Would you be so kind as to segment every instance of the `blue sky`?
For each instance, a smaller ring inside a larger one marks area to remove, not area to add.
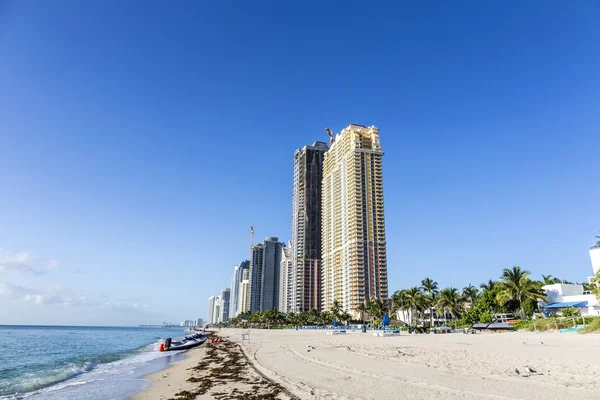
[[[581,281],[592,273],[587,250],[600,229],[599,151],[600,147],[600,4],[588,1],[572,2],[388,2],[372,6],[365,2],[83,2],[71,1],[21,2],[0,0],[0,305],[0,323],[93,324],[137,324],[205,317],[207,298],[229,284],[233,266],[247,257],[250,224],[255,226],[257,239],[274,235],[287,242],[290,235],[293,151],[316,140],[326,140],[325,126],[337,132],[350,123],[378,126],[384,151],[384,179],[390,289],[409,287],[429,275],[443,286],[477,284],[500,275],[502,269],[517,264],[528,270]]]

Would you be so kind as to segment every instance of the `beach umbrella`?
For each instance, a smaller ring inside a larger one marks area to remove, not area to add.
[[[337,327],[337,321],[335,317],[334,316],[333,325],[335,327]]]
[[[382,325],[384,326],[388,326],[389,324],[389,318],[387,314],[388,313],[384,314],[382,321]]]

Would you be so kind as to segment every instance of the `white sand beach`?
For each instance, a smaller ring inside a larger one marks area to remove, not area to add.
[[[266,330],[250,330],[250,340],[242,343],[242,347],[257,369],[268,378],[282,386],[301,399],[395,399],[399,398],[422,399],[440,398],[449,399],[560,399],[571,398],[600,399],[600,334],[563,334],[554,333],[542,334],[512,333],[486,334],[409,335],[405,333],[397,337],[375,337],[371,334],[349,333],[345,335],[329,336],[323,331]],[[157,384],[153,383],[148,390],[138,395],[135,399],[155,399],[172,397],[178,385],[177,370],[184,370],[194,363],[188,359],[159,374],[172,378],[164,378],[159,386],[170,385],[164,393],[155,392]],[[241,334],[248,331],[239,329],[224,329],[219,335],[241,344]],[[528,366],[537,372],[527,372]]]

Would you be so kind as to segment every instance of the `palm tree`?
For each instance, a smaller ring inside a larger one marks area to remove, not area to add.
[[[505,305],[510,302],[515,302],[518,306],[519,314],[524,318],[523,304],[526,299],[539,300],[546,300],[545,294],[541,288],[541,282],[535,282],[528,278],[532,274],[528,271],[522,270],[519,266],[515,266],[511,269],[505,268],[501,277],[501,281],[499,283],[501,287],[501,291],[498,295],[498,300],[500,303]]]
[[[496,282],[490,279],[487,283],[484,283],[480,284],[480,287],[484,292],[493,290],[496,283]]]
[[[319,319],[320,315],[320,314],[315,308],[311,309],[307,312],[307,315],[309,323],[314,324],[316,324]]]
[[[373,299],[367,303],[367,305],[369,309],[369,313],[373,319],[383,317],[383,314],[387,311],[387,307],[386,305],[382,300],[378,299]]]
[[[463,312],[464,308],[464,303],[465,299],[460,293],[458,289],[451,287],[445,288],[440,292],[437,303],[437,307],[436,309],[441,311],[444,315],[448,312],[455,320]]]
[[[334,316],[333,316],[332,312],[324,311],[319,314],[318,320],[321,325],[328,325],[332,323],[333,323]]]
[[[359,311],[361,315],[362,323],[364,326],[365,322],[365,313],[369,311],[368,310],[366,302],[362,302],[364,303],[360,303],[357,308],[357,311]]]
[[[344,311],[344,312],[341,313],[339,317],[340,319],[340,320],[344,321],[344,325],[348,325],[350,320],[352,319],[352,315],[349,313]]]
[[[406,299],[408,307],[411,312],[411,325],[413,319],[420,315],[425,308],[427,308],[428,300],[424,293],[420,289],[414,286],[407,290],[406,295]]]
[[[542,280],[544,284],[544,285],[548,285],[558,283],[560,283],[560,280],[552,275],[543,275],[542,273]]]
[[[595,245],[590,248],[592,249],[600,249],[600,236],[595,236],[596,239],[598,239]]]
[[[591,291],[600,301],[600,270],[591,281],[592,287]]]
[[[430,278],[424,278],[421,283],[421,289],[427,294],[429,302],[428,307],[430,314],[430,326],[433,326],[433,304],[435,303],[436,297],[439,292],[438,287],[438,283],[434,281]]]
[[[480,294],[478,289],[476,287],[469,283],[469,285],[468,286],[463,288],[463,295],[466,300],[473,304],[478,299]]]
[[[340,319],[339,318],[342,311],[342,308],[338,300],[334,300],[332,304],[331,310],[330,310],[334,318]]]
[[[405,323],[410,324],[410,322],[407,323],[407,317],[406,313],[410,308],[408,290],[399,290],[395,292],[392,296],[392,308],[394,312],[398,311],[402,311],[404,317],[403,320]]]

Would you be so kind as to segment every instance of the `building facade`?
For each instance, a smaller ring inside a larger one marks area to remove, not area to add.
[[[225,322],[229,321],[230,303],[230,292],[231,294],[230,288],[226,288],[222,290],[220,298],[221,300],[221,317],[220,322]]]
[[[214,318],[215,304],[217,296],[210,296],[208,300],[208,308],[207,323],[210,324],[214,323]]]
[[[212,324],[217,324],[221,322],[221,316],[222,318],[221,309],[222,309],[221,300],[220,296],[215,296],[213,313]]]
[[[244,270],[248,270],[249,266],[249,261],[245,260],[239,265],[235,266],[231,281],[231,293],[229,311],[229,317],[230,319],[234,318],[241,312],[239,306],[240,286],[241,286]]]
[[[263,244],[259,243],[252,247],[249,274],[249,311],[255,312],[260,311],[262,288],[262,279],[263,261],[264,249]]]
[[[263,241],[264,252],[263,261],[261,302],[260,311],[263,312],[267,310],[278,309],[279,307],[279,293],[280,271],[280,266],[282,255],[282,250],[285,246],[285,244],[279,241],[277,237],[268,237]]]
[[[242,273],[242,280],[240,284],[240,289],[239,293],[238,306],[239,313],[244,313],[249,311],[249,302],[250,288],[249,273],[249,269],[245,269]]]
[[[315,141],[312,146],[306,146],[296,151],[294,155],[294,178],[292,202],[292,234],[291,238],[292,256],[292,266],[294,277],[291,309],[295,312],[307,311],[312,308],[321,309],[321,252],[322,240],[321,236],[322,192],[323,167],[324,155],[328,149],[328,145],[323,142]]]
[[[249,276],[250,276],[249,282],[250,288],[249,305],[250,311],[258,311],[262,312],[267,310],[278,309],[279,301],[279,292],[280,266],[282,250],[285,244],[278,241],[278,237],[266,237],[262,244],[255,245],[252,249],[252,253]]]
[[[295,277],[293,273],[292,260],[292,250],[289,244],[288,247],[282,248],[282,255],[280,265],[279,299],[278,311],[287,313],[292,311],[292,301]]]
[[[356,315],[358,304],[373,298],[388,300],[388,290],[382,171],[382,152],[378,128],[352,124],[348,126],[335,136],[329,149],[324,156],[322,191],[322,257],[321,300],[322,310],[329,311],[334,300],[339,301],[343,309]]]
[[[593,274],[594,276],[600,272],[600,248],[593,248],[589,250],[590,259],[592,264]]]

